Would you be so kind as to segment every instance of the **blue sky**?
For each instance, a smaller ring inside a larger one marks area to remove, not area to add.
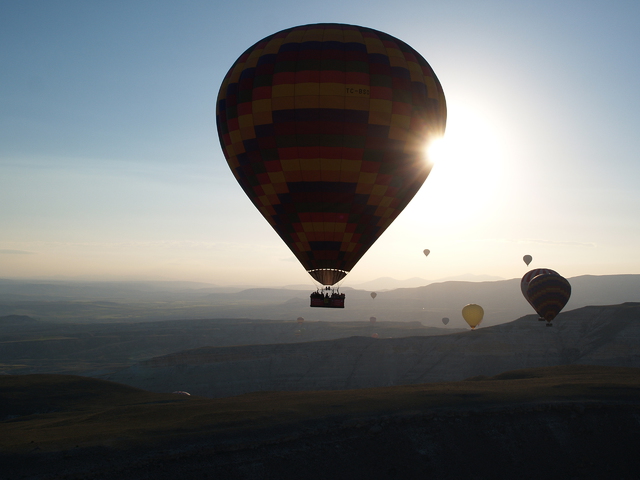
[[[306,23],[331,22],[358,24],[382,30],[409,43],[429,61],[443,85],[449,106],[447,150],[414,200],[347,277],[345,285],[382,277],[435,279],[469,273],[515,278],[527,271],[521,256],[533,254],[532,267],[551,267],[563,275],[640,273],[640,187],[640,135],[640,56],[639,1],[428,1],[309,2],[17,1],[0,3],[0,277],[193,280],[224,284],[277,285],[311,283],[306,273],[242,192],[227,167],[218,142],[215,125],[215,100],[222,78],[235,59],[257,40],[284,28]],[[428,259],[421,255],[425,247],[432,250]]]

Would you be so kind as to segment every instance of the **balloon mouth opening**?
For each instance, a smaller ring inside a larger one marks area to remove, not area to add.
[[[337,269],[314,269],[307,271],[314,279],[323,285],[328,286],[334,285],[344,278],[348,273],[348,271]]]

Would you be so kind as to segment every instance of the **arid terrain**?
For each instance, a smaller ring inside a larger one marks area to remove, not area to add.
[[[500,375],[453,382],[343,391],[258,393],[220,399],[152,393],[104,381],[74,376],[30,375],[0,377],[0,410],[4,415],[0,424],[0,443],[3,478],[64,479],[163,479],[186,478],[264,479],[467,478],[601,478],[634,479],[640,469],[640,369],[575,365],[511,371]]]
[[[171,316],[198,310],[203,292],[129,291],[126,287],[73,289],[68,286],[21,286],[0,299],[0,378],[0,478],[49,479],[327,479],[460,478],[635,479],[640,468],[640,310],[636,276],[582,277],[572,280],[579,288],[575,308],[567,308],[547,328],[525,304],[525,315],[499,320],[519,310],[523,301],[514,282],[452,282],[380,293],[374,302],[367,292],[352,292],[353,304],[331,320],[314,318],[314,309],[304,306],[305,320],[297,323],[290,291],[264,290],[219,294],[220,309],[209,303],[203,311],[224,311],[234,315],[187,320]],[[461,302],[459,295],[475,296],[488,303],[487,315],[494,320],[472,331],[453,316],[446,328],[441,321],[442,312]],[[235,316],[249,310],[266,315],[252,319]],[[628,301],[604,303],[622,296]],[[611,293],[598,293],[597,283]]]
[[[508,370],[572,364],[581,364],[640,367],[640,303],[626,303],[621,305],[586,307],[562,313],[555,319],[553,327],[547,327],[533,315],[526,316],[512,322],[472,331],[467,331],[441,336],[408,336],[401,338],[374,338],[359,336],[330,340],[297,343],[198,348],[149,359],[104,377],[117,382],[157,392],[183,390],[209,397],[219,397],[268,390],[299,391],[364,388],[459,380],[480,375],[492,376]]]

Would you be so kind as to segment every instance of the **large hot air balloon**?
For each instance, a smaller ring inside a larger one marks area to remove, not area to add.
[[[443,319],[442,317],[442,322],[445,326],[446,325],[449,323],[450,319],[448,317],[444,317]]]
[[[322,285],[334,285],[347,274],[414,196],[430,173],[431,166],[426,158],[425,145],[445,132],[446,106],[443,90],[432,69],[420,54],[401,40],[370,28],[340,24],[315,24],[289,28],[260,40],[241,55],[224,78],[217,99],[217,129],[223,152],[234,175],[247,195],[312,277]]]
[[[484,311],[482,307],[476,304],[467,304],[462,310],[462,314],[464,319],[469,325],[473,329],[480,324],[482,320],[484,315]]]
[[[532,256],[530,255],[525,255],[523,258],[524,263],[528,266],[531,262],[532,260]]]
[[[533,306],[530,301],[527,295],[527,290],[529,283],[535,276],[543,274],[552,274],[559,275],[554,270],[543,268],[535,269],[528,272],[522,277],[520,287],[521,285],[521,291],[525,299]]]
[[[553,320],[564,307],[570,298],[571,292],[571,285],[565,278],[557,274],[548,273],[535,276],[529,283],[527,289],[527,298],[540,317],[547,321],[547,326]]]
[[[423,250],[424,255],[427,256],[430,254],[430,250],[428,249],[424,249],[426,250]]]
[[[377,293],[375,292],[371,292],[370,296],[371,296],[372,299],[375,299],[377,295]]]

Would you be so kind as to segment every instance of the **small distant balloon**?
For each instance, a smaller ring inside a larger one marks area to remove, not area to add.
[[[304,318],[302,317],[298,317],[297,319],[297,323],[300,324],[302,324],[304,322]]]
[[[462,310],[462,314],[464,319],[469,325],[473,329],[480,324],[482,320],[484,315],[484,311],[482,307],[476,304],[467,304]]]
[[[531,263],[532,259],[532,256],[530,255],[525,255],[523,258],[523,260],[527,266]]]
[[[373,338],[377,338],[375,339],[379,338],[379,335],[377,333],[373,333],[371,336]]]
[[[174,394],[178,394],[190,396],[190,393],[189,393],[185,391],[176,391],[172,392]]]
[[[370,320],[369,318],[371,324],[374,324],[376,321],[377,320],[376,317],[372,316],[371,318],[370,316]]]
[[[443,319],[442,317],[442,322],[445,326],[446,325],[449,323],[450,319],[448,317],[444,317]]]
[[[565,278],[557,274],[551,274],[547,273],[536,276],[529,283],[527,289],[527,298],[540,317],[550,322],[557,316],[567,303],[571,294],[571,285]]]
[[[424,255],[427,256],[430,254],[430,250],[428,249],[424,249],[426,250],[423,250]]]
[[[370,296],[371,296],[372,299],[375,299],[377,295],[377,293],[375,292],[371,292]]]

